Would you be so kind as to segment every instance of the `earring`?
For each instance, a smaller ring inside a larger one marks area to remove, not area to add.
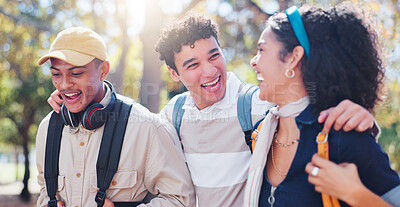
[[[287,69],[285,72],[285,76],[288,78],[293,78],[295,75],[295,71],[291,69]]]

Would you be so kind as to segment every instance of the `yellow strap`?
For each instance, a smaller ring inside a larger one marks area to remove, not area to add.
[[[329,131],[321,130],[323,131],[319,133],[316,139],[318,146],[318,155],[323,158],[329,160],[329,148],[328,137]],[[322,199],[324,207],[340,207],[340,205],[337,198],[336,198],[325,193],[322,193]]]
[[[263,121],[258,125],[257,129],[252,132],[252,151],[254,151],[256,143],[258,139],[258,135],[262,125],[264,121]]]
[[[324,158],[325,159],[329,160],[329,148],[328,137],[329,131],[322,130],[322,132],[318,134],[317,138],[318,148],[318,155]],[[325,193],[322,193],[322,199],[324,207],[340,207],[340,203],[339,203],[338,199]],[[252,136],[252,148],[254,151],[256,143],[258,139],[258,135],[260,130],[263,123],[263,120],[258,126],[256,130],[253,131]]]

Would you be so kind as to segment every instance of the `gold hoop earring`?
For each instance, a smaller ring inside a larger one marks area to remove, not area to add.
[[[288,78],[293,78],[295,75],[295,71],[291,69],[287,69],[285,72],[285,76]]]

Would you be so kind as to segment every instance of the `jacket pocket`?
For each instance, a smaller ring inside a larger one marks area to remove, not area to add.
[[[107,191],[106,192],[107,197],[115,201],[128,201],[132,200],[134,187],[137,182],[137,172],[138,171],[135,170],[131,171],[120,171],[116,172],[113,178]],[[91,174],[90,177],[91,188],[91,192],[92,192],[96,193],[98,189],[97,184],[97,175],[95,174]]]

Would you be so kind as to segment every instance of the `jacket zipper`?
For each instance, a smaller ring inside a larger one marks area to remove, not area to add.
[[[271,193],[269,197],[268,198],[268,203],[272,206],[270,207],[274,207],[273,206],[275,202],[275,200],[274,193],[277,187],[271,186]]]

